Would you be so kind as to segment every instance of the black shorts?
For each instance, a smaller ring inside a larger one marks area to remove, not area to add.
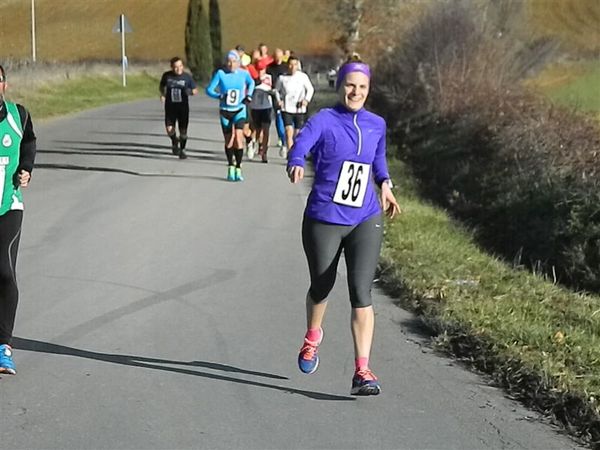
[[[253,124],[257,127],[266,126],[270,125],[272,120],[271,118],[272,112],[272,108],[268,108],[266,109],[251,109],[251,115]]]
[[[306,120],[306,113],[292,113],[282,112],[282,116],[283,122],[285,127],[292,126],[297,129],[302,128]]]
[[[220,120],[222,129],[224,133],[229,133],[232,131],[232,127],[235,127],[235,129],[243,129],[245,124],[247,121],[247,113],[245,105],[244,107],[238,110],[234,111],[220,110]]]
[[[343,249],[345,257],[350,301],[353,308],[360,308],[372,305],[371,290],[379,257],[383,234],[383,220],[382,215],[376,215],[366,221],[354,226],[336,225],[321,222],[304,216],[302,228],[302,241],[309,268],[311,284],[309,291],[311,298],[316,304],[325,300],[335,284],[338,263]]]
[[[184,103],[174,104],[165,104],[165,126],[175,126],[177,121],[180,129],[187,129],[189,122],[189,105]]]

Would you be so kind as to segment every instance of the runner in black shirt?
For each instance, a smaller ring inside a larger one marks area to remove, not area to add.
[[[287,63],[283,61],[284,55],[283,51],[281,49],[277,48],[274,53],[274,60],[268,65],[267,69],[267,73],[272,76],[273,85],[275,85],[280,76],[289,74],[289,69]]]
[[[178,155],[180,159],[185,159],[187,156],[184,150],[187,142],[187,131],[189,120],[189,109],[188,96],[197,94],[198,90],[197,86],[191,75],[184,72],[184,66],[182,61],[179,57],[175,57],[170,60],[172,70],[165,72],[162,76],[159,87],[161,98],[165,108],[165,124],[167,135],[171,138],[173,154]],[[177,138],[175,127],[176,122],[178,123],[179,133],[179,138]]]

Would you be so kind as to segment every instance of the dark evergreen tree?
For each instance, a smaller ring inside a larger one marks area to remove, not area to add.
[[[188,13],[185,32],[185,48],[187,64],[196,80],[200,81],[206,81],[210,76],[212,69],[212,52],[208,18],[205,12],[202,0],[189,0]]]
[[[222,65],[222,44],[221,23],[219,1],[217,0],[209,0],[209,15],[210,35],[212,46],[213,65],[215,69]]]

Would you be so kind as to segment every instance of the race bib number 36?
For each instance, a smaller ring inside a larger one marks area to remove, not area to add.
[[[369,179],[370,171],[370,165],[349,161],[344,161],[333,199],[334,203],[355,207],[362,207]]]

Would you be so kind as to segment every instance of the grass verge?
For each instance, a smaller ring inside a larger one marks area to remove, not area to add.
[[[390,161],[390,170],[394,179],[403,183],[398,190],[398,197],[404,212],[400,218],[387,225],[381,265],[381,280],[389,292],[421,315],[425,322],[437,335],[436,342],[443,349],[472,362],[475,367],[492,375],[499,385],[508,390],[512,396],[555,418],[574,434],[600,449],[600,297],[576,294],[529,273],[513,269],[478,249],[469,233],[452,222],[444,212],[426,204],[418,198],[405,166],[400,161]]]
[[[15,92],[7,91],[7,97],[11,100],[23,104],[30,112],[34,120],[49,118],[109,104],[150,97],[154,95],[158,96],[158,87],[159,79],[155,76],[144,72],[127,76],[127,87],[123,87],[120,76],[96,76],[89,74],[68,80],[53,82],[29,89],[19,89]]]
[[[535,79],[528,82],[529,85],[538,90],[558,104],[575,108],[579,110],[593,114],[600,120],[600,61],[588,61],[584,63],[574,64],[568,66],[564,65],[555,65],[550,67],[543,72]]]

